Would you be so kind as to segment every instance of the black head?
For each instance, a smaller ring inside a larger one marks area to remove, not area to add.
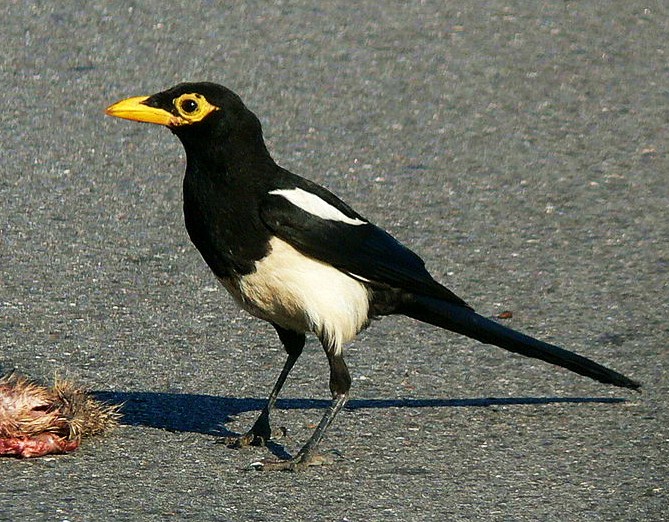
[[[261,152],[266,152],[259,120],[244,104],[239,96],[226,87],[210,82],[180,83],[167,90],[148,96],[132,97],[116,103],[107,108],[106,114],[125,119],[164,125],[174,132],[182,141],[188,152],[194,147],[201,148],[215,144],[217,150],[227,142],[243,148],[250,146]]]

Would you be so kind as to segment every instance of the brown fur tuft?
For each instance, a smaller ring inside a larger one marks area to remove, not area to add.
[[[96,400],[84,390],[65,380],[56,379],[53,387],[46,387],[16,373],[12,372],[0,378],[0,455],[23,457],[41,456],[51,453],[63,453],[75,450],[83,438],[101,433],[111,429],[117,425],[120,415],[118,406],[104,404]]]

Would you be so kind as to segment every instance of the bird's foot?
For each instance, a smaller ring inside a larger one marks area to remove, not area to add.
[[[251,429],[247,433],[243,435],[224,437],[221,442],[232,448],[239,448],[251,446],[265,446],[268,440],[281,438],[286,435],[286,429],[282,427],[272,430],[269,420],[269,414],[264,410],[256,421]]]
[[[276,440],[286,436],[287,432],[286,428],[282,427],[272,429],[269,435],[266,433],[256,433],[253,429],[249,430],[246,434],[223,437],[220,442],[231,448],[237,449],[252,446],[265,446],[269,440]]]
[[[253,463],[249,466],[258,471],[286,471],[297,472],[306,470],[308,467],[332,464],[333,460],[331,457],[315,453],[307,453],[303,454],[298,454],[295,458],[284,460],[264,459]]]

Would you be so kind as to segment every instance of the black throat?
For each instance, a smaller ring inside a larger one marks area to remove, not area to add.
[[[280,169],[272,159],[264,143],[259,123],[254,117],[247,125],[236,125],[234,133],[229,132],[223,120],[215,119],[184,129],[176,127],[173,131],[183,143],[186,153],[187,165],[183,186],[185,224],[190,237],[208,265],[218,277],[233,278],[253,272],[255,262],[267,254],[270,233],[261,221],[258,206],[266,195],[272,179]]]

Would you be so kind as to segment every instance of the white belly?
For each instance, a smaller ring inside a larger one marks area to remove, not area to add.
[[[343,344],[353,339],[368,323],[369,293],[361,282],[326,264],[304,255],[281,239],[273,238],[270,243],[271,251],[267,256],[256,263],[256,271],[235,283],[227,279],[221,279],[222,283],[244,309],[255,316],[274,323],[284,328],[299,332],[313,332],[335,353],[340,353]]]

